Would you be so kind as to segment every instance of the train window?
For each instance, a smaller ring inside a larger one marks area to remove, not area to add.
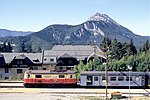
[[[70,78],[72,78],[72,75],[70,75]]]
[[[123,81],[124,79],[124,77],[123,76],[119,76],[118,79],[118,81]]]
[[[116,81],[116,77],[110,77],[110,81]]]
[[[127,75],[126,80],[127,81],[129,81],[129,77]],[[132,81],[132,77],[130,77],[130,81]]]
[[[30,78],[30,75],[28,73],[28,78]]]
[[[94,81],[98,81],[98,77],[96,77],[98,76],[94,77]]]
[[[34,77],[38,78],[42,78],[42,75],[37,75]]]
[[[64,78],[64,75],[59,75],[59,78]]]
[[[146,79],[144,78],[146,77],[142,76],[142,80]]]
[[[106,77],[104,76],[102,76],[102,80],[106,80]]]

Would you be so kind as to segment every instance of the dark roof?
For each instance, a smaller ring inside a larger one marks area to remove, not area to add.
[[[34,63],[41,63],[42,61],[42,53],[2,53],[4,57],[5,61],[7,64],[12,63],[10,62],[14,59],[25,59],[27,57]],[[37,62],[38,59],[39,62]]]
[[[72,71],[67,71],[61,72],[48,70],[29,70],[24,73],[26,73],[39,74],[74,74],[76,72]]]
[[[45,50],[44,52],[44,56],[47,57],[47,56],[54,57],[59,57],[61,55],[66,53],[66,54],[70,55],[70,56],[78,59],[79,60],[85,60],[83,59],[88,58],[92,53],[93,55],[94,50],[94,46],[88,45],[54,45],[52,49],[53,50]],[[96,55],[100,56],[101,57],[105,58],[102,54],[102,52],[98,46],[96,46]]]
[[[81,75],[100,75],[105,76],[105,73],[107,72],[103,71],[83,71],[82,70]],[[120,76],[118,75],[128,76],[129,74],[129,72],[125,71],[108,71],[108,74],[109,76],[113,75]],[[145,75],[145,72],[130,72],[130,75]]]

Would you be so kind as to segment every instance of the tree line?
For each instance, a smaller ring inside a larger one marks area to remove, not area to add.
[[[4,43],[0,44],[0,52],[12,52],[12,47],[9,41],[8,43],[4,42]]]

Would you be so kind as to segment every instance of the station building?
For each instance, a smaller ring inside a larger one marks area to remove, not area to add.
[[[98,46],[86,45],[54,45],[52,49],[50,50],[43,50],[42,53],[0,53],[0,79],[19,80],[23,79],[24,72],[27,70],[52,70],[57,71],[72,70],[74,67],[74,65],[78,65],[80,61],[84,61],[83,62],[85,65],[89,60],[93,60],[96,55],[99,58],[100,62],[105,62],[105,59],[106,57],[102,55],[102,51],[100,50]]]

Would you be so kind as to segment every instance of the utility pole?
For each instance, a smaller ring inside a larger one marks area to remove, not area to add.
[[[105,88],[106,88],[105,92],[106,96],[106,100],[107,100],[108,96],[107,93],[108,95],[108,68],[107,70],[108,66],[108,54],[107,57],[105,67],[105,75],[106,79]]]
[[[129,100],[131,99],[130,96],[130,72],[132,69],[132,67],[128,65],[127,68],[128,66],[129,72]]]
[[[109,51],[109,46],[107,52],[105,52],[106,54],[106,63],[102,63],[105,65],[105,77],[106,81],[105,86],[105,90],[106,100],[108,99],[108,94],[107,96],[108,92],[108,63]]]
[[[93,70],[96,70],[96,51],[97,47],[96,44],[96,40],[94,40],[94,47],[93,45],[94,51],[94,66]]]

